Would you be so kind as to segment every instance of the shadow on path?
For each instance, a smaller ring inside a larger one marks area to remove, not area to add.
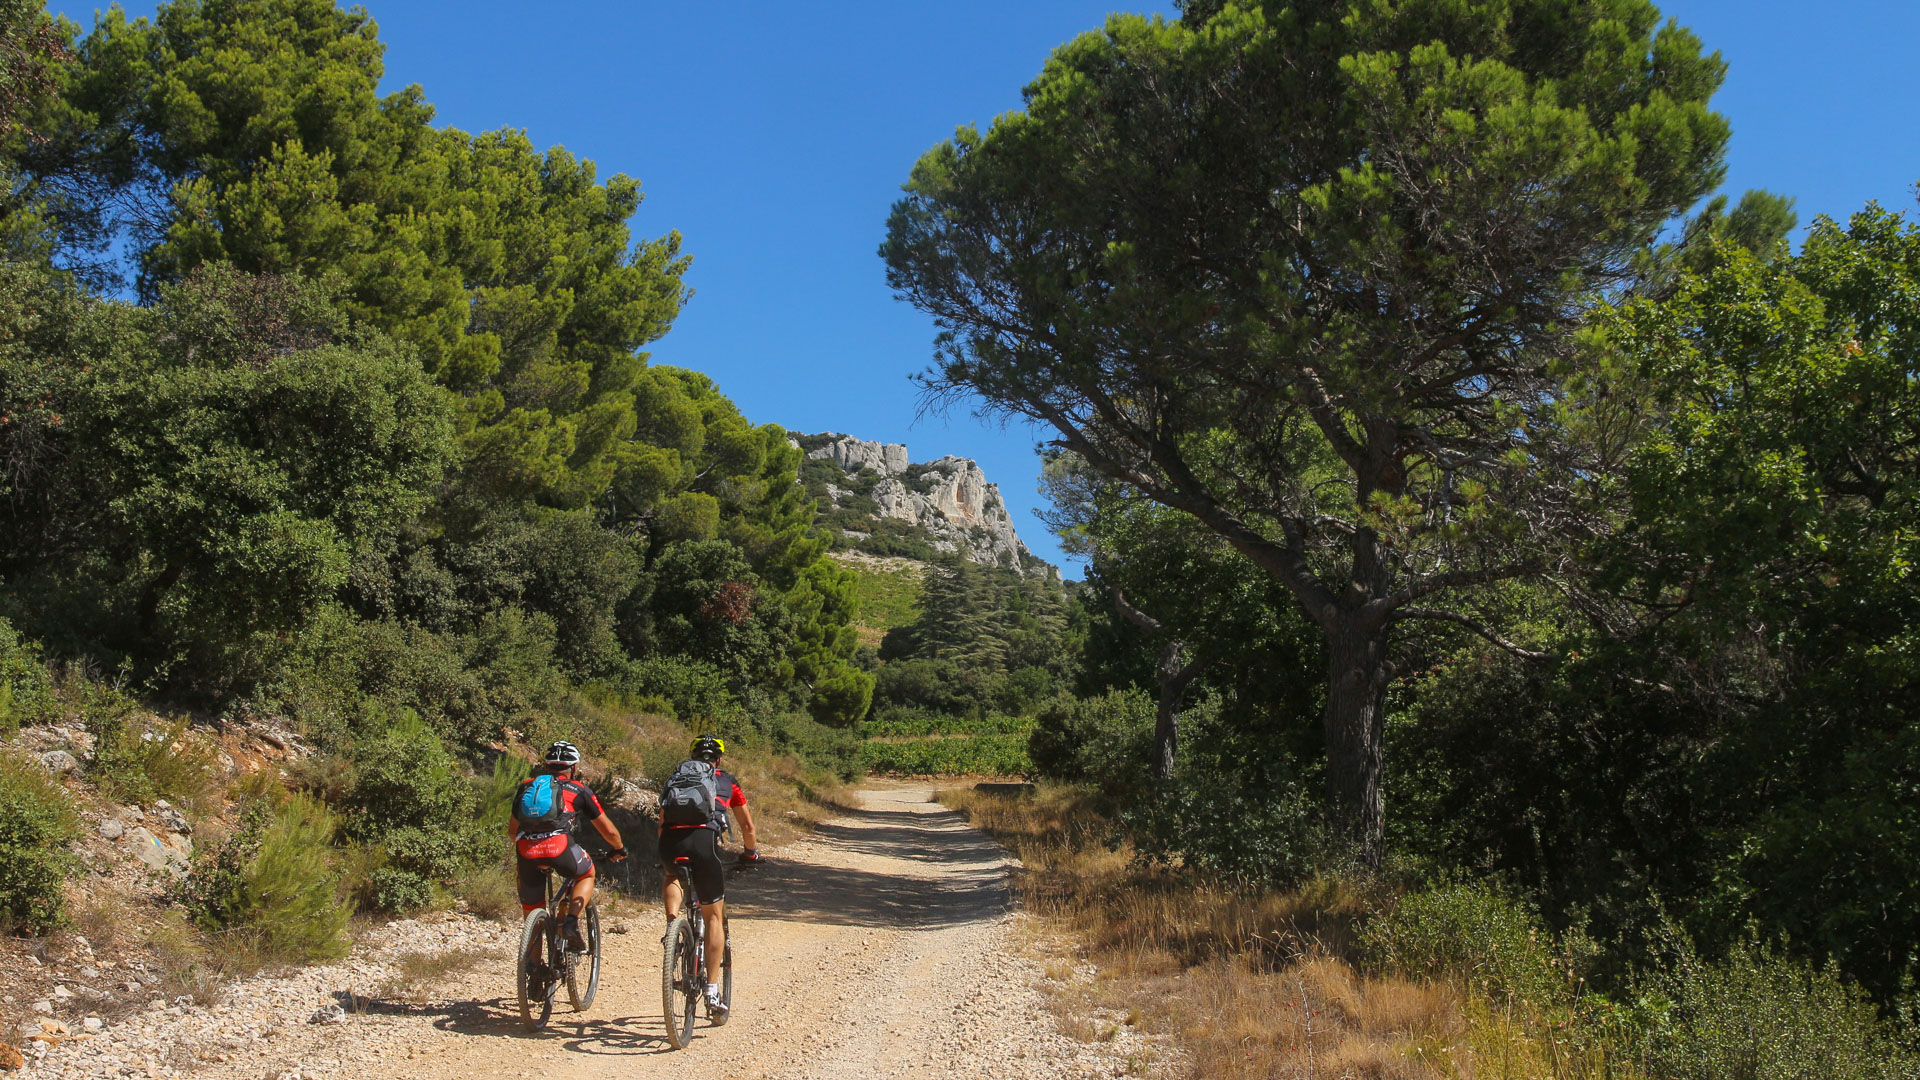
[[[964,817],[952,811],[915,812],[909,809],[868,808],[854,810],[815,828],[815,843],[856,855],[899,860],[928,875],[828,866],[805,862],[771,861],[752,875],[729,885],[730,906],[744,916],[776,920],[923,930],[998,918],[1009,906],[1004,850],[992,839],[966,826]]]

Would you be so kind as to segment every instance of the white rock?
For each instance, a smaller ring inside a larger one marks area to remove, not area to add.
[[[42,999],[32,1003],[30,1007],[33,1012],[43,1014],[50,1015],[53,1009],[51,1000]]]
[[[908,454],[905,444],[883,444],[841,435],[832,442],[811,452],[809,458],[831,460],[848,472],[857,472],[865,468],[884,476],[893,476],[904,472],[908,465]]]
[[[168,873],[176,877],[185,874],[191,844],[182,837],[176,837],[174,845],[165,842],[144,826],[138,826],[127,832],[127,838],[134,850],[134,856],[151,869]]]
[[[83,1026],[86,1030],[95,1032],[99,1031],[103,1028],[104,1024],[103,1020],[98,1017],[87,1017],[82,1022]]]
[[[78,773],[80,766],[79,760],[66,750],[53,750],[41,754],[39,758],[41,765],[51,773],[58,775]]]

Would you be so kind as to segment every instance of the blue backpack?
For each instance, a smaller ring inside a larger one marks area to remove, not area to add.
[[[523,783],[514,799],[514,815],[520,824],[522,834],[530,836],[556,833],[565,829],[564,815],[565,811],[559,779],[551,774],[541,774]]]

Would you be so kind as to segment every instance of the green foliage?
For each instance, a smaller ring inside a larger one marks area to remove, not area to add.
[[[1031,734],[1039,723],[1032,717],[993,716],[982,718],[957,718],[908,710],[895,710],[885,717],[865,720],[853,730],[862,739],[887,738],[907,738],[932,735],[976,735]]]
[[[1572,1000],[1579,975],[1555,950],[1552,936],[1525,905],[1487,884],[1454,882],[1407,894],[1389,911],[1366,924],[1362,944],[1374,962],[1388,970],[1431,979],[1457,978],[1499,1000],[1510,1000],[1543,1011]]]
[[[38,933],[59,925],[63,917],[63,883],[77,865],[69,846],[79,835],[79,823],[68,791],[35,762],[21,755],[0,752],[0,927],[10,933]]]
[[[629,693],[658,699],[668,704],[676,717],[693,724],[733,715],[738,708],[730,692],[725,674],[712,664],[679,656],[656,655],[632,663],[620,684]]]
[[[1920,808],[1910,778],[1919,766],[1912,636],[1920,600],[1911,580],[1920,492],[1914,485],[1916,305],[1920,303],[1920,231],[1875,208],[1841,226],[1817,222],[1801,255],[1767,260],[1730,248],[1660,301],[1638,301],[1602,327],[1615,361],[1584,406],[1593,424],[1641,424],[1629,473],[1631,517],[1593,556],[1604,572],[1573,609],[1558,595],[1512,594],[1505,607],[1548,640],[1552,662],[1524,663],[1484,645],[1436,644],[1403,718],[1388,731],[1405,766],[1391,781],[1408,811],[1400,842],[1442,865],[1478,864],[1539,888],[1541,909],[1560,924],[1584,919],[1627,960],[1661,916],[1654,893],[1712,956],[1748,938],[1750,924],[1796,959],[1837,967],[1886,1004],[1900,999],[1920,971],[1920,908],[1909,887],[1920,865],[1907,823]]]
[[[259,853],[261,838],[274,817],[273,806],[263,801],[254,801],[243,807],[235,829],[216,843],[201,843],[187,872],[164,893],[166,899],[184,906],[190,920],[205,930],[218,931],[244,924],[251,910],[248,883],[252,864]]]
[[[109,692],[94,691],[95,707],[90,713],[87,726],[95,741],[94,752],[86,763],[87,774],[105,793],[126,801],[144,803],[166,798],[196,811],[214,794],[216,762],[212,751],[190,736],[188,721],[183,718],[166,723],[134,713],[130,703]]]
[[[707,711],[797,705],[839,724],[859,718],[870,703],[871,678],[854,666],[852,579],[823,560],[827,543],[796,480],[802,457],[776,425],[752,425],[705,375],[647,364],[642,348],[665,333],[685,296],[677,236],[634,242],[639,184],[507,131],[478,136],[437,128],[417,86],[380,97],[382,47],[370,18],[325,0],[253,0],[213,6],[178,0],[148,20],[106,11],[63,63],[58,95],[32,102],[32,136],[4,144],[19,195],[0,214],[40,261],[1,266],[0,453],[11,463],[0,499],[6,615],[57,654],[131,666],[142,686],[218,709],[236,701],[287,714],[336,747],[408,710],[464,746],[495,740],[529,713],[559,709],[580,681],[620,682],[634,659],[715,663],[726,673],[725,701],[697,703]],[[44,264],[95,265],[127,200],[162,210],[120,240],[138,264],[142,307],[97,299]],[[736,634],[692,624],[707,596],[688,597],[689,550],[708,553],[752,591],[750,624]]]
[[[31,723],[48,715],[55,703],[52,678],[36,645],[22,638],[4,618],[0,618],[0,735],[10,734],[24,722]]]
[[[17,419],[0,431],[0,444],[12,459],[32,464],[15,471],[0,517],[0,571],[18,585],[13,600],[24,626],[71,645],[113,646],[209,692],[258,676],[278,639],[305,627],[346,578],[352,555],[422,507],[452,447],[445,403],[408,355],[387,339],[348,327],[325,290],[293,279],[251,278],[217,266],[164,290],[153,308],[55,298],[48,316],[24,310],[41,301],[22,287],[16,266],[0,291],[0,319],[31,329],[10,341],[0,372],[0,402]]]
[[[209,931],[241,931],[249,934],[262,955],[301,962],[345,956],[349,944],[344,934],[352,906],[341,896],[330,845],[336,825],[324,805],[304,796],[293,796],[276,809],[260,801],[246,808],[240,829],[199,857],[170,896],[184,905],[195,922]]]
[[[913,566],[878,567],[860,564],[847,564],[846,569],[852,574],[859,621],[862,626],[883,633],[896,627],[913,623],[918,616],[924,569]]]
[[[964,127],[915,163],[881,249],[891,286],[940,325],[939,361],[925,381],[935,397],[972,397],[988,412],[1046,424],[1098,474],[1199,521],[1290,592],[1326,643],[1326,781],[1343,823],[1373,862],[1382,856],[1380,717],[1391,676],[1394,623],[1447,601],[1457,586],[1528,576],[1610,521],[1602,446],[1565,426],[1565,383],[1584,359],[1567,350],[1574,327],[1642,265],[1645,246],[1722,178],[1728,123],[1706,106],[1725,74],[1722,59],[1644,0],[1333,4],[1273,3],[1190,5],[1179,20],[1123,15],[1057,49],[1015,110],[984,132]]]
[[[917,708],[948,715],[981,717],[992,714],[1028,714],[1064,689],[1074,670],[1078,645],[1069,599],[1056,581],[978,565],[949,555],[926,569],[918,618],[889,630],[881,643],[874,695],[875,707],[883,714],[897,708]]]
[[[1208,878],[1265,888],[1291,889],[1319,874],[1354,870],[1355,860],[1330,827],[1322,802],[1312,790],[1295,783],[1272,789],[1236,789],[1228,776],[1189,769],[1167,783],[1112,793],[1125,806],[1119,817],[1140,861],[1152,865],[1179,866]]]
[[[370,893],[374,904],[383,910],[404,911],[426,905],[436,883],[451,881],[499,851],[503,830],[489,835],[480,828],[485,819],[475,804],[475,789],[458,762],[437,736],[417,723],[401,723],[376,736],[357,741],[352,752],[353,774],[342,802],[347,836],[385,851],[387,863],[371,880]]]
[[[1139,790],[1148,784],[1149,747],[1155,718],[1155,704],[1151,697],[1139,690],[1111,690],[1098,696],[1056,701],[1040,712],[1030,738],[1030,752],[1035,767],[1042,776],[1071,781],[1092,781],[1109,793]]]
[[[132,155],[120,172],[157,190],[173,213],[139,248],[142,288],[148,292],[205,264],[225,262],[253,273],[338,275],[356,316],[414,347],[428,371],[465,398],[465,480],[494,492],[584,506],[610,483],[622,441],[637,423],[631,394],[644,365],[636,350],[665,333],[685,295],[677,235],[633,245],[627,224],[640,203],[639,184],[622,174],[598,183],[595,167],[556,148],[542,154],[517,130],[479,135],[430,127],[433,113],[416,86],[378,97],[382,49],[369,16],[321,0],[252,0],[233,5],[165,4],[151,23],[110,10],[81,43],[68,94],[72,114],[62,128],[86,133],[109,154]]]
[[[828,771],[844,780],[851,780],[863,770],[862,745],[852,733],[838,726],[825,724],[805,714],[782,713],[753,719],[754,741],[774,752],[790,754],[809,764]]]
[[[785,609],[775,598],[763,595],[763,583],[737,547],[720,540],[688,540],[669,545],[652,568],[653,586],[649,617],[629,641],[630,649],[638,655],[652,649],[685,656],[719,670],[734,693],[743,690],[760,672],[779,666],[782,649],[792,632]]]
[[[421,872],[390,866],[372,870],[366,885],[366,904],[372,910],[392,914],[408,914],[431,906],[435,898],[434,882]]]
[[[860,760],[866,772],[914,775],[979,775],[998,776],[1030,774],[1034,768],[1027,749],[1027,736],[1016,733],[931,738],[902,741],[865,741],[860,744]]]
[[[476,775],[474,782],[476,814],[476,830],[482,835],[504,835],[511,812],[511,799],[519,784],[533,773],[531,763],[512,754],[501,754],[495,760],[491,769],[485,773]]]
[[[256,693],[261,702],[289,712],[322,737],[344,746],[354,729],[376,730],[396,715],[417,714],[446,739],[469,744],[497,739],[505,728],[530,711],[552,707],[568,694],[568,682],[558,663],[552,621],[544,615],[509,606],[484,616],[467,632],[436,632],[419,625],[359,619],[337,606],[323,611],[308,634],[295,643],[287,662]]]
[[[1880,1014],[1859,988],[1847,984],[1834,970],[1806,967],[1754,944],[1741,944],[1719,962],[1705,962],[1687,947],[1643,988],[1644,1002],[1651,1015],[1644,1037],[1644,1057],[1654,1074],[1679,1080],[1820,1080],[1840,1076],[1862,1080],[1909,1080],[1920,1075],[1920,1056]]]

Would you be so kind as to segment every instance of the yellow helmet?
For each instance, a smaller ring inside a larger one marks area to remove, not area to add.
[[[713,760],[727,753],[723,738],[708,734],[701,734],[690,743],[689,758],[701,760]]]

